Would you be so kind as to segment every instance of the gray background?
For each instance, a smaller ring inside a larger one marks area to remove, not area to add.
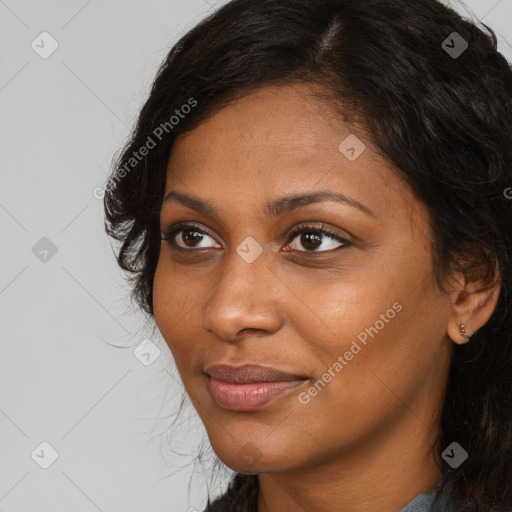
[[[203,510],[206,485],[199,473],[189,489],[193,457],[170,457],[169,441],[191,455],[204,437],[204,430],[190,405],[176,433],[168,431],[182,391],[167,345],[128,301],[127,288],[103,230],[103,214],[101,196],[111,159],[125,140],[145,98],[157,68],[175,41],[222,1],[188,0],[121,1],[79,0],[62,1],[0,0],[1,65],[0,70],[0,144],[1,176],[0,199],[1,258],[0,277],[0,512],[188,511],[192,507]],[[465,6],[452,2],[459,11],[482,20],[500,33],[500,49],[512,62],[512,7],[512,0],[467,0]],[[145,362],[135,356],[133,348],[150,338],[154,350]],[[40,33],[48,32],[59,47],[46,58],[42,58],[54,42]],[[59,456],[46,470],[42,466],[51,462],[52,448]],[[218,483],[226,482],[228,472]]]

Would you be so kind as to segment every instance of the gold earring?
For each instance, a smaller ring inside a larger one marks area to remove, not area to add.
[[[464,324],[460,324],[460,334],[464,337],[469,340],[470,339],[472,335],[470,335],[466,334],[465,330],[465,326]]]

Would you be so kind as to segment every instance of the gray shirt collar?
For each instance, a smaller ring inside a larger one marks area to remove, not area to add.
[[[395,512],[427,512],[431,504],[434,500],[435,495],[434,492],[430,493],[425,492],[418,495],[412,500],[403,507]]]

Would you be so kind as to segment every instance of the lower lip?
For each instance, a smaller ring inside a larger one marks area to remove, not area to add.
[[[264,382],[241,384],[229,383],[212,377],[208,377],[210,393],[213,399],[220,408],[236,411],[247,411],[261,408],[270,402],[291,392],[301,386],[308,379],[293,381]]]

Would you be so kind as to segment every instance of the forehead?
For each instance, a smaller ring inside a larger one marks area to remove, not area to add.
[[[348,135],[351,131],[351,127],[342,121],[335,104],[319,98],[313,94],[314,88],[305,84],[293,84],[289,85],[276,85],[263,87],[232,101],[192,131],[180,136],[175,144],[174,151],[189,139],[194,139],[194,144],[201,138],[201,149],[215,150],[217,144],[222,143],[222,150],[232,154],[250,150],[252,153],[273,151],[272,158],[275,159],[281,153],[288,159],[294,156],[298,159],[308,156],[322,157],[326,150],[327,156],[338,150],[338,145],[341,141],[344,133]]]
[[[292,193],[323,189],[330,189],[358,199],[381,214],[396,211],[399,202],[414,207],[415,200],[408,188],[385,159],[380,156],[364,132],[344,122],[336,106],[312,94],[309,86],[300,84],[267,86],[233,101],[191,131],[180,135],[174,145],[169,160],[166,190],[194,191],[212,202],[224,202],[225,197],[242,198],[249,206],[249,197],[268,198]]]

